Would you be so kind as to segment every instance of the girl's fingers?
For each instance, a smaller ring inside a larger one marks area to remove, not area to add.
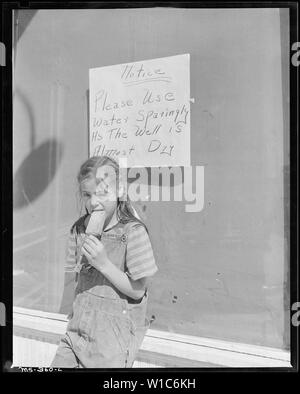
[[[92,258],[92,256],[83,248],[82,247],[82,252],[88,260],[91,260]]]
[[[94,253],[94,248],[89,245],[90,244],[86,244],[82,247],[82,251],[87,253],[89,256],[93,257]]]
[[[82,246],[82,251],[89,260],[92,260],[101,255],[102,252],[103,254],[103,244],[94,236],[89,235],[85,240]]]
[[[89,235],[88,239],[92,242],[97,245],[99,245],[99,243],[101,243],[98,238],[91,234],[92,235]]]
[[[89,246],[91,248],[96,249],[97,245],[97,244],[90,240],[86,240],[83,245],[85,248],[85,246]]]
[[[89,243],[87,244],[98,246],[100,242],[95,236],[91,235],[89,235],[87,239],[86,237],[85,243]]]

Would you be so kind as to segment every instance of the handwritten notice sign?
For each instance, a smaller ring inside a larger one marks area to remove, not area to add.
[[[89,74],[90,92],[90,156],[108,155],[115,159],[126,158],[128,167],[175,166],[190,166],[190,93],[189,54],[175,56],[91,69]]]

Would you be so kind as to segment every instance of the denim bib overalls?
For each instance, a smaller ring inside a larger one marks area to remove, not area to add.
[[[66,354],[68,349],[72,352],[78,362],[78,367],[89,368],[127,368],[132,366],[149,324],[146,318],[147,292],[141,300],[136,301],[119,292],[98,270],[88,264],[87,260],[84,255],[81,260],[81,249],[85,234],[85,227],[83,223],[77,230],[77,263],[82,263],[78,278],[72,313],[67,328],[66,336],[62,339],[52,366],[67,367]],[[136,223],[118,224],[111,229],[102,233],[101,240],[112,263],[122,271],[126,272],[126,250],[128,230]]]

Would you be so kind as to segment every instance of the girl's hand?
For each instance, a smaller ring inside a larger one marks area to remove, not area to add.
[[[97,240],[99,239],[92,235],[89,235],[85,240],[82,249],[83,254],[85,255],[90,265],[91,265],[95,268],[100,271],[104,268],[106,267],[109,262],[109,260],[105,250],[104,246],[101,241]]]

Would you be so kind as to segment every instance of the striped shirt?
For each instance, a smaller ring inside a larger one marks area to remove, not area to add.
[[[129,231],[128,236],[126,256],[126,264],[127,270],[126,272],[129,277],[134,280],[140,279],[140,278],[153,275],[158,269],[156,265],[151,244],[149,237],[145,229],[142,225],[135,226]]]
[[[135,280],[155,274],[158,269],[156,265],[150,240],[146,230],[145,230],[144,226],[138,224],[133,226],[129,229],[127,241],[125,270],[127,275],[133,280]],[[76,271],[77,258],[76,231],[69,234],[67,254],[65,268],[65,272],[72,272]]]
[[[68,243],[67,255],[65,267],[65,272],[74,272],[76,265],[76,242],[75,233],[71,233],[69,234]]]

